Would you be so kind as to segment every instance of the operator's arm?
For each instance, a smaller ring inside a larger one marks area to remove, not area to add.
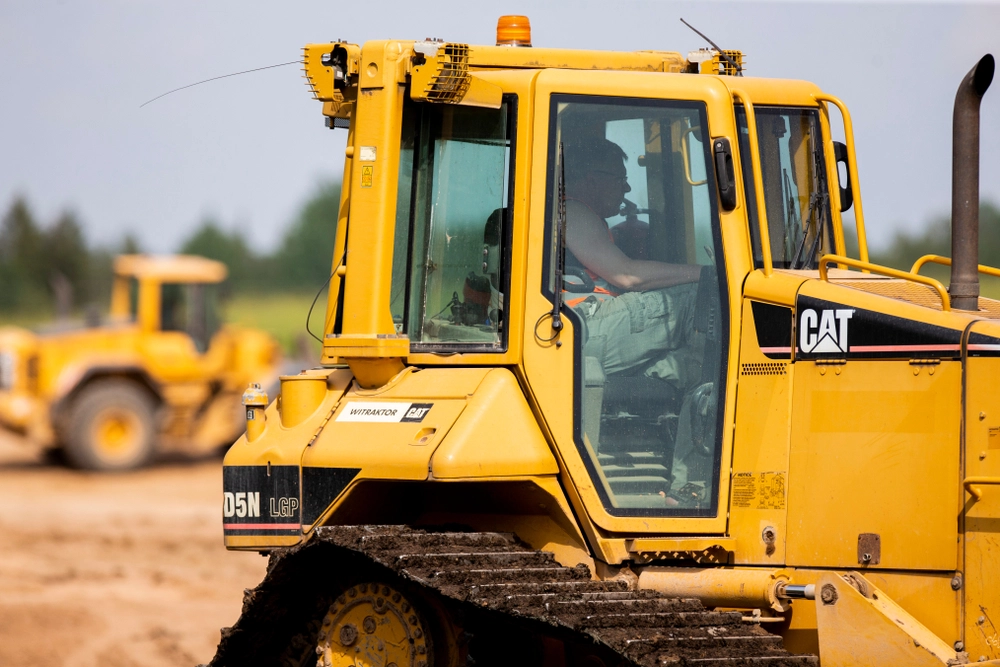
[[[684,283],[694,282],[699,279],[701,267],[696,265],[671,264],[647,260],[634,260],[625,255],[611,240],[605,223],[585,205],[572,200],[567,202],[567,226],[566,243],[568,248],[583,266],[619,289],[635,291],[662,288]]]

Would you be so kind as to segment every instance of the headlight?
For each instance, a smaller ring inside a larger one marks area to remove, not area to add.
[[[16,364],[16,358],[14,353],[8,351],[0,352],[0,390],[6,390],[13,389],[15,384]]]

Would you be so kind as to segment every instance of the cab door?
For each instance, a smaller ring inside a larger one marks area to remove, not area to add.
[[[736,136],[729,92],[716,78],[677,74],[548,70],[537,76],[533,142],[527,308],[524,341],[525,374],[561,456],[566,485],[594,524],[606,531],[636,535],[682,533],[719,534],[726,532],[734,400],[733,384],[738,333],[738,288],[750,265],[743,209],[721,212],[712,157],[713,139],[724,137],[734,146]],[[647,289],[616,285],[569,252],[565,263],[568,276],[560,282],[560,238],[587,255],[571,235],[580,227],[573,216],[598,216],[628,270],[661,271],[676,278]],[[562,329],[553,326],[553,303],[562,299]],[[616,180],[622,202],[613,203]]]
[[[143,289],[144,308],[150,312],[149,325],[143,336],[144,356],[155,376],[163,382],[199,382],[218,375],[226,365],[229,343],[227,336],[217,335],[219,323],[215,308],[216,285],[201,283],[152,283]]]

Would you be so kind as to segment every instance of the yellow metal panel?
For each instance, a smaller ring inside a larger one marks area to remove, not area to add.
[[[967,650],[974,661],[981,656],[994,660],[1000,659],[1000,525],[1000,484],[979,485],[980,499],[961,489],[964,506],[964,586],[965,606],[964,634]],[[966,361],[966,437],[964,478],[1000,479],[1000,358],[970,357]],[[994,322],[981,322],[972,327],[973,332],[1000,337],[1000,327]]]
[[[951,571],[957,566],[956,540],[959,410],[958,402],[941,398],[960,395],[961,364],[950,361],[922,369],[905,361],[853,361],[833,366],[801,361],[796,363],[793,402],[792,446],[789,473],[787,560],[790,565],[830,567],[859,567],[858,540],[861,533],[877,533],[881,539],[881,562],[872,568],[904,568]]]
[[[431,462],[431,474],[436,479],[515,476],[524,475],[553,475],[558,473],[558,466],[513,374],[505,369],[496,369],[489,373],[469,401],[468,406],[435,452]]]
[[[785,555],[787,483],[791,410],[791,387],[794,367],[790,359],[769,359],[760,349],[750,299],[743,303],[740,361],[733,460],[732,466],[734,490],[731,494],[729,532],[735,539],[735,564],[783,564]],[[768,499],[763,498],[760,487],[764,484],[780,484],[781,494],[771,493]],[[789,308],[788,319],[791,328],[792,312]]]
[[[304,466],[335,468],[362,468],[358,478],[417,480],[427,479],[431,456],[466,405],[465,399],[435,400],[421,423],[408,423],[344,422],[337,419],[357,403],[392,407],[401,402],[382,399],[358,401],[355,393],[349,391],[317,440],[303,455],[302,462]]]
[[[470,66],[489,68],[548,68],[594,70],[598,69],[613,70],[627,70],[651,72],[679,72],[686,66],[686,61],[681,54],[674,52],[648,51],[624,52],[574,49],[530,48],[518,48],[475,45],[470,48]]]
[[[887,594],[896,603],[938,637],[950,644],[960,637],[959,606],[959,595],[951,587],[952,573],[892,572],[869,570],[863,574],[869,582]],[[784,615],[788,617],[788,627],[781,631],[785,647],[793,653],[819,653],[820,649],[817,634],[816,606],[810,600],[796,600]],[[821,577],[830,572],[824,570],[788,568],[791,583],[800,585],[817,584]],[[846,574],[849,570],[841,570],[835,574]]]
[[[720,81],[728,87],[737,87],[744,91],[748,94],[755,105],[770,105],[816,107],[820,106],[815,97],[822,93],[821,89],[812,82],[797,80],[748,77],[719,77]]]
[[[816,607],[819,636],[820,659],[824,667],[849,667],[857,665],[905,665],[915,667],[927,667],[960,664],[965,662],[952,646],[936,635],[891,599],[888,594],[873,586],[868,596],[863,595],[836,573],[824,573],[817,582]]]
[[[345,181],[350,181],[351,198],[350,209],[352,247],[363,248],[364,260],[347,262],[343,330],[343,334],[396,334],[389,307],[399,156],[398,147],[404,89],[396,85],[394,71],[401,53],[398,42],[368,42],[362,49],[360,70],[361,90],[358,97],[358,117],[372,119],[376,122],[358,122],[354,128],[351,148],[360,156],[360,147],[371,148],[365,154],[375,159],[361,164],[373,168],[372,187],[361,187],[362,170],[356,168],[345,174]],[[334,339],[326,341],[326,348],[335,350],[338,342]],[[359,162],[359,157],[354,157],[352,162]]]
[[[490,369],[429,369],[420,371],[410,368],[384,387],[374,391],[367,391],[354,388],[346,393],[313,445],[304,451],[301,462],[303,466],[342,468],[361,468],[358,479],[380,479],[423,480],[428,478],[431,457],[466,406],[468,397],[474,394]],[[360,404],[390,409],[414,402],[428,403],[426,415],[414,422],[347,421],[345,412]],[[314,424],[314,420],[307,420],[303,425]],[[313,415],[318,415],[323,411],[321,406]]]
[[[137,319],[142,332],[147,333],[159,331],[161,324],[161,284],[153,279],[140,278],[138,290],[138,306]]]
[[[114,267],[115,275],[128,276],[160,282],[173,282],[190,283],[194,282],[215,283],[220,282],[226,278],[228,271],[225,265],[217,261],[191,255],[120,255],[115,258]]]
[[[420,399],[453,398],[464,399],[473,394],[491,369],[481,368],[419,369],[410,366],[405,372],[383,387],[372,391],[357,389],[352,390],[352,394],[360,398],[376,398],[397,399],[401,398]]]

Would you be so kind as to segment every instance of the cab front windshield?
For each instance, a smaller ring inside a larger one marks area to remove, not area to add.
[[[551,294],[561,290],[577,335],[575,425],[576,445],[607,511],[614,516],[714,516],[717,512],[725,364],[721,350],[727,335],[724,265],[709,148],[711,142],[705,105],[695,102],[554,95],[550,125],[548,205],[549,244],[546,286]],[[565,226],[565,278],[557,285],[560,233]]]

